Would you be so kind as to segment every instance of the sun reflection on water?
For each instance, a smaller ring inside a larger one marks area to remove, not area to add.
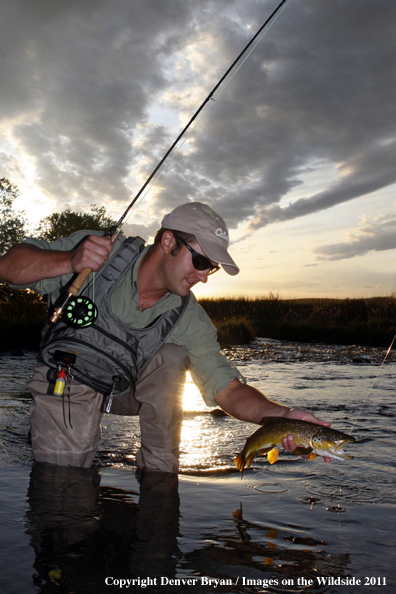
[[[198,389],[193,382],[189,373],[186,382],[183,400],[184,416],[181,435],[180,452],[180,469],[196,468],[196,469],[212,467],[218,437],[213,418],[208,412],[212,409],[206,406]]]
[[[210,410],[205,404],[199,391],[192,379],[190,373],[187,373],[185,388],[183,398],[183,408],[185,412],[194,411],[201,411]]]

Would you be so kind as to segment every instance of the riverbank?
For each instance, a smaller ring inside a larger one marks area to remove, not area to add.
[[[378,346],[385,347],[389,345],[396,333],[396,295],[380,297],[353,299],[280,299],[276,298],[258,299],[241,298],[237,299],[220,298],[216,299],[201,299],[200,303],[217,327],[221,344],[247,344],[255,337],[261,337],[298,342],[321,342],[331,344],[356,344],[364,346]]]
[[[234,298],[201,299],[199,302],[214,322],[219,334],[219,341],[222,346],[233,344],[248,344],[258,337],[262,337],[299,342],[321,342],[331,344],[356,344],[364,346],[388,347],[396,333],[396,295],[380,297],[353,299],[279,299],[275,297],[262,299]],[[46,321],[46,307],[44,303],[20,300],[0,303],[0,352],[9,351],[15,348],[30,350],[38,349],[41,331]]]

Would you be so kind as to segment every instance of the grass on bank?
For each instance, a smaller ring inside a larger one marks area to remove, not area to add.
[[[221,344],[240,344],[239,337],[246,337],[249,343],[253,337],[259,337],[302,342],[320,342],[338,344],[358,344],[364,346],[388,346],[396,333],[396,294],[389,297],[382,297],[351,299],[278,299],[275,295],[265,299],[232,298],[201,299],[200,303],[217,327]],[[232,334],[230,330],[230,321],[232,321]]]
[[[318,342],[340,344],[358,344],[364,346],[388,347],[396,333],[396,296],[353,299],[281,299],[271,296],[263,299],[233,298],[201,299],[200,303],[211,318],[218,331],[221,346],[251,343],[255,337],[261,337],[302,342]],[[15,348],[26,350],[38,350],[41,332],[46,320],[46,304],[29,299],[23,299],[21,294],[19,298],[0,303],[0,351],[9,351]]]

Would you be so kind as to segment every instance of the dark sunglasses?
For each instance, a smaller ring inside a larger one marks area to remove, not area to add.
[[[220,269],[220,265],[212,265],[211,261],[205,256],[197,252],[187,243],[179,236],[175,235],[176,238],[180,240],[185,247],[191,252],[192,256],[192,262],[195,268],[200,271],[209,270],[208,275],[214,274],[216,272]]]

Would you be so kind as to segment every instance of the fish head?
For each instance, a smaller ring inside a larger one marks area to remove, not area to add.
[[[313,451],[320,456],[333,458],[339,460],[352,459],[355,457],[346,454],[341,448],[346,444],[355,442],[355,438],[350,435],[332,430],[328,431],[324,428],[313,437],[312,441],[313,447]]]

